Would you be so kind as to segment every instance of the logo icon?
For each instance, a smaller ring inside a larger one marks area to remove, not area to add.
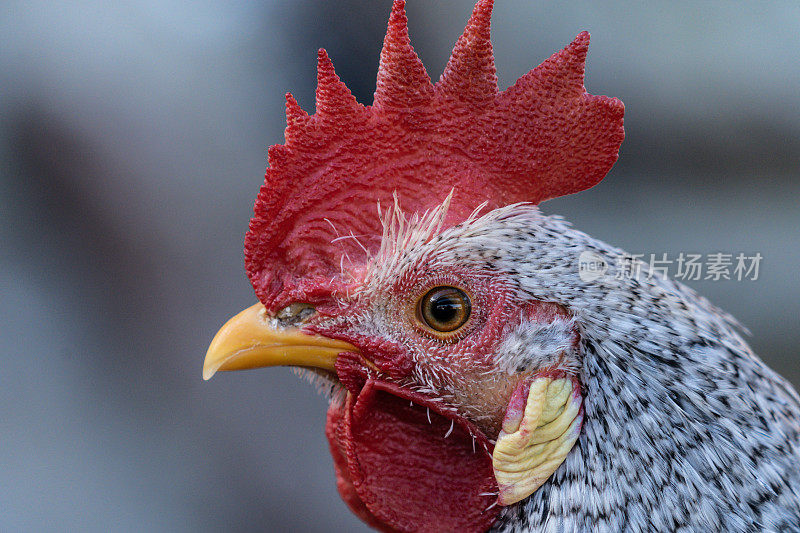
[[[608,269],[608,263],[599,255],[590,251],[584,251],[579,256],[579,276],[582,281],[587,282],[595,281],[605,275]]]

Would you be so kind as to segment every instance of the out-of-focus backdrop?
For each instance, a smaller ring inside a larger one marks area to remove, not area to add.
[[[260,2],[183,2],[152,0],[129,2],[6,1],[0,11],[0,503],[0,531],[353,531],[365,529],[339,501],[324,433],[325,400],[284,368],[220,375],[205,384],[200,377],[205,348],[221,322],[255,300],[243,270],[242,240],[266,163],[266,146],[283,141],[283,94],[290,89],[306,109],[313,110],[316,48],[327,47],[339,73],[362,103],[370,104],[390,0],[267,0]],[[619,162],[604,182],[588,192],[544,204],[544,212],[563,214],[580,229],[635,253],[762,253],[758,281],[705,281],[689,283],[750,327],[752,346],[770,365],[799,385],[800,229],[800,55],[796,46],[800,7],[796,1],[763,3],[695,2],[606,3],[503,0],[495,9],[493,32],[500,81],[503,88],[586,29],[592,33],[586,83],[589,92],[618,96],[626,103],[626,138]],[[470,0],[408,1],[412,40],[436,80],[472,8]]]

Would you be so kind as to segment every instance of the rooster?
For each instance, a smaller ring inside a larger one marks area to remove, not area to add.
[[[575,230],[560,218],[542,215],[535,204],[595,186],[614,165],[623,136],[623,105],[618,99],[587,94],[582,82],[589,37],[585,32],[503,92],[498,91],[490,34],[491,0],[479,0],[438,83],[433,84],[410,44],[404,1],[394,0],[382,51],[373,106],[361,106],[337,76],[325,50],[319,52],[315,115],[307,115],[287,93],[285,143],[269,148],[269,164],[245,241],[246,270],[259,301],[226,323],[211,343],[204,365],[205,380],[217,372],[278,365],[297,366],[331,398],[326,427],[340,494],[351,510],[368,524],[383,531],[800,531],[800,399],[790,385],[762,362],[742,339],[737,322],[688,288],[638,264],[639,276],[624,275],[625,253]],[[582,276],[578,265],[588,257],[604,266],[602,275]]]

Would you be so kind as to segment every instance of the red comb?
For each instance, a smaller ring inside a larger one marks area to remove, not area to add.
[[[585,32],[503,92],[498,91],[490,34],[491,0],[479,0],[438,83],[434,85],[410,44],[404,0],[394,1],[382,50],[373,107],[361,106],[339,79],[324,49],[319,51],[316,115],[305,114],[291,95],[287,94],[285,144],[269,148],[269,164],[245,241],[246,269],[259,299],[272,311],[292,301],[315,302],[340,287],[340,258],[365,258],[361,245],[374,252],[380,245],[381,227],[375,204],[390,204],[396,191],[405,212],[421,212],[439,204],[454,189],[447,225],[458,223],[486,200],[490,209],[516,202],[538,202],[587,189],[600,181],[615,163],[623,136],[623,103],[615,98],[587,94],[583,85],[584,65],[590,35]]]

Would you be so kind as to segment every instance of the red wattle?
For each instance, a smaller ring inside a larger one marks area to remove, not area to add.
[[[333,458],[337,482],[337,489],[340,495],[352,512],[371,527],[385,531],[392,531],[383,524],[369,511],[364,503],[359,497],[349,476],[347,459],[342,450],[339,434],[343,431],[344,426],[341,422],[344,416],[345,410],[332,405],[328,411],[326,427],[326,435]]]
[[[489,508],[497,498],[480,494],[497,492],[490,455],[484,447],[485,437],[475,430],[473,439],[469,423],[440,415],[417,402],[412,406],[409,398],[416,396],[386,382],[367,380],[357,396],[350,392],[344,404],[334,404],[329,411],[326,432],[329,439],[336,469],[339,493],[351,509],[367,523],[384,531],[485,531],[493,524],[499,510],[497,506]]]

